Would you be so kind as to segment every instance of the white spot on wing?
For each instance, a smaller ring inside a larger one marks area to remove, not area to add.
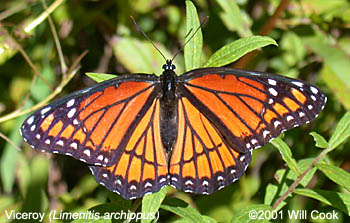
[[[89,157],[90,157],[90,151],[91,150],[87,149],[86,150],[85,149],[83,153]]]
[[[33,131],[35,130],[36,126],[35,124],[31,126],[30,130]]]
[[[288,122],[294,119],[294,117],[290,115],[289,116],[288,114],[287,119]]]
[[[66,105],[67,105],[67,108],[73,106],[75,101],[75,99],[72,99],[68,101]]]
[[[277,120],[274,122],[275,129],[279,124],[280,126],[281,122]]]
[[[263,137],[266,138],[270,133],[270,131],[266,130],[264,131],[263,132]]]
[[[252,139],[251,142],[252,144],[256,144],[258,141],[256,139]]]
[[[268,83],[271,85],[276,86],[277,83],[276,80],[270,79],[268,79]]]
[[[31,117],[27,119],[27,124],[31,125],[32,124],[34,120],[34,116],[31,116]]]
[[[303,87],[303,83],[302,82],[294,81],[292,83],[297,86],[299,87]]]
[[[276,96],[278,95],[278,92],[273,88],[269,88],[268,91],[269,91],[271,95]]]
[[[245,155],[243,155],[239,158],[242,163],[245,159],[246,158]]]
[[[47,107],[43,109],[42,109],[40,113],[43,115],[49,111],[50,109],[51,111],[51,107]]]
[[[76,111],[76,108],[72,108],[68,113],[67,116],[68,118],[72,118],[74,115]]]
[[[79,124],[78,120],[76,119],[74,119],[73,122],[74,126],[75,125]]]
[[[70,144],[71,147],[75,149],[77,149],[77,144],[78,143],[74,142]]]
[[[64,146],[64,142],[61,140],[60,140],[56,142],[57,145]]]
[[[44,143],[49,145],[51,143],[49,139],[46,139]]]
[[[310,89],[314,94],[317,94],[318,93],[318,89],[313,86],[311,86]]]
[[[193,185],[192,181],[191,180],[187,180],[185,183],[185,185]]]

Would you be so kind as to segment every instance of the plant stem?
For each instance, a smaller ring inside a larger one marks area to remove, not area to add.
[[[280,204],[292,193],[306,175],[306,174],[310,172],[313,167],[322,159],[326,156],[327,153],[331,151],[331,150],[332,149],[328,148],[324,150],[314,159],[314,160],[310,165],[295,181],[281,197],[274,203],[272,207],[273,209],[277,209]]]

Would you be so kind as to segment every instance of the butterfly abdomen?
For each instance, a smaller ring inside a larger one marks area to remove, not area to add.
[[[178,132],[177,123],[177,102],[175,92],[175,79],[176,73],[172,70],[165,70],[161,76],[162,94],[160,101],[160,126],[161,132],[160,130],[162,142],[167,152],[170,152],[174,145],[176,140],[177,130]]]

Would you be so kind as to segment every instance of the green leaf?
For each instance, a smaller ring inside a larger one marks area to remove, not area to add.
[[[347,112],[341,119],[337,125],[335,130],[330,139],[329,142],[330,149],[333,149],[340,145],[343,142],[350,136],[350,112]]]
[[[33,158],[30,163],[30,181],[26,195],[27,195],[24,200],[21,212],[34,212],[46,210],[45,203],[47,199],[45,192],[43,191],[47,189],[48,175],[48,169],[50,160],[49,160],[43,156],[38,155]]]
[[[176,198],[171,198],[169,196],[161,206],[162,209],[169,211],[183,218],[183,220],[191,222],[214,222],[216,221],[212,219],[207,220],[209,219],[207,218],[203,218],[200,213],[193,208],[188,204],[181,200]]]
[[[266,190],[264,200],[264,204],[269,205],[271,205],[274,199],[278,192],[278,186],[272,184],[268,184],[266,188]]]
[[[300,186],[301,185],[305,187],[308,185],[314,175],[316,171],[316,167],[313,167],[303,178],[300,182]],[[300,169],[301,173],[303,172],[311,165],[315,158],[308,158],[306,159],[300,160],[297,162],[299,169]],[[295,175],[295,173],[290,171],[287,176],[290,179],[296,180],[298,176]]]
[[[350,90],[349,83],[350,66],[349,59],[346,53],[340,48],[335,44],[334,45],[328,36],[322,32],[316,31],[314,35],[310,37],[306,36],[302,39],[307,46],[309,48],[313,51],[324,60],[326,70],[322,72],[322,77],[327,85],[331,88],[334,93],[339,101],[348,109],[350,109],[350,104],[349,95]],[[348,94],[343,94],[347,92]]]
[[[205,67],[220,67],[231,63],[235,61],[247,53],[265,46],[270,45],[277,45],[276,41],[269,37],[265,36],[250,36],[252,37],[247,37],[239,39],[224,46],[218,50],[212,55],[204,66]]]
[[[85,73],[86,75],[98,83],[111,79],[117,77],[117,75],[110,74],[100,73]]]
[[[316,189],[296,189],[295,188],[294,193],[304,196],[308,197],[313,198],[333,207],[337,208],[342,211],[348,215],[350,215],[350,194],[324,190]]]
[[[328,146],[329,146],[327,141],[324,138],[324,137],[315,132],[311,132],[310,135],[312,135],[316,143],[316,147],[322,148],[326,149],[324,148],[328,148]]]
[[[0,161],[0,173],[1,179],[3,186],[3,188],[6,193],[10,193],[14,184],[15,180],[16,172],[17,167],[16,167],[19,155],[19,153],[10,143],[6,143],[2,152],[1,158]],[[20,135],[18,130],[20,129],[21,125],[26,117],[23,116],[16,119],[13,126],[13,130],[11,132],[9,136],[9,139],[14,143],[18,145],[23,141],[22,137]],[[27,105],[31,103],[27,102]]]
[[[42,68],[41,73],[47,82],[45,83],[41,78],[37,78],[37,79],[34,86],[31,89],[31,97],[34,98],[39,101],[43,100],[51,93],[51,89],[47,86],[47,83],[53,86],[54,81],[56,77],[55,77],[53,68],[48,65],[47,65]]]
[[[276,172],[276,176],[280,179],[277,181],[281,184],[282,183],[286,184],[286,187],[280,189],[280,194],[285,192],[288,189],[290,180],[294,181],[297,179],[298,175],[293,171],[288,171],[285,169],[280,169]],[[314,158],[309,158],[307,159],[299,160],[297,163],[300,172],[304,172],[311,164],[314,160]],[[309,183],[316,171],[316,169],[314,166],[303,178],[300,183],[301,185],[305,187]],[[288,182],[288,186],[287,184]]]
[[[5,210],[7,210],[9,212],[13,210],[18,211],[19,211],[19,206],[18,208],[14,208],[16,205],[16,198],[12,195],[14,194],[4,195],[6,194],[1,194],[0,197],[0,213],[1,211],[0,218],[0,222],[9,222],[9,220],[7,216],[6,215]]]
[[[197,11],[194,5],[191,1],[186,1],[186,31],[187,37],[185,41],[186,44],[184,48],[185,62],[186,71],[188,71],[194,69],[199,68],[201,64],[201,59],[203,39],[201,30],[200,26],[200,22],[198,16]],[[187,44],[186,41],[188,41],[188,38],[191,38]],[[199,29],[198,31],[196,30]],[[193,33],[196,32],[195,34]]]
[[[339,78],[335,72],[328,64],[324,64],[321,73],[322,78],[324,81],[328,86],[342,105],[349,110],[350,108],[350,85],[345,82]]]
[[[316,167],[320,170],[330,179],[339,185],[345,188],[349,191],[350,191],[350,183],[349,185],[350,179],[350,174],[346,171],[341,168],[337,167],[333,165],[327,164],[317,164]]]
[[[18,156],[16,168],[17,170],[17,177],[20,190],[23,197],[26,197],[30,183],[31,180],[30,167],[28,158],[22,154],[19,155],[21,156]]]
[[[244,17],[236,1],[228,0],[216,0],[216,1],[220,6],[223,11],[219,13],[219,15],[221,19],[227,28],[231,31],[237,31],[241,37],[245,37],[253,35],[250,29],[251,22],[250,21],[247,17],[247,15]]]
[[[68,195],[71,196],[71,200],[72,198],[76,200],[80,199],[85,196],[91,193],[98,187],[98,185],[92,175],[86,175],[77,182],[75,186]]]
[[[144,196],[142,200],[142,212],[145,216],[151,213],[152,213],[156,214],[158,211],[166,195],[168,190],[168,186],[164,186],[166,187],[161,188],[159,192],[147,195]],[[147,223],[152,221],[154,219],[141,219],[141,222],[143,223]]]
[[[282,159],[287,163],[288,167],[298,175],[302,174],[301,173],[294,158],[293,157],[292,153],[289,147],[282,139],[278,138],[276,138],[270,143],[274,146],[279,150],[282,156]]]
[[[273,209],[268,205],[264,204],[260,204],[256,205],[251,205],[238,211],[234,216],[231,221],[231,223],[243,223],[256,222],[258,221],[257,218],[259,216],[258,212],[260,211],[264,211],[271,210]],[[259,222],[269,222],[269,220],[267,219],[265,220],[259,220]],[[254,214],[256,214],[256,218],[255,216]]]

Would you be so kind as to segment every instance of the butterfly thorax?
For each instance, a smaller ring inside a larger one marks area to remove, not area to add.
[[[160,102],[160,120],[161,136],[163,144],[168,153],[170,152],[174,146],[176,140],[177,132],[177,102],[175,94],[176,87],[175,83],[176,83],[175,77],[176,79],[175,67],[172,63],[171,60],[167,60],[166,64],[163,67],[163,72],[160,78],[162,87],[162,92]]]

